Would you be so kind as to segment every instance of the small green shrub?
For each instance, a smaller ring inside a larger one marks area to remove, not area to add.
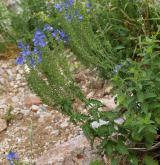
[[[160,81],[159,76],[160,71],[159,62],[160,58],[159,53],[159,43],[155,36],[151,38],[147,37],[144,41],[139,43],[140,51],[138,55],[140,61],[134,61],[130,59],[126,60],[122,65],[120,69],[113,79],[113,82],[115,90],[117,104],[117,108],[113,111],[109,112],[102,112],[97,109],[92,109],[90,112],[90,116],[87,121],[82,127],[88,138],[93,142],[94,138],[99,138],[101,142],[100,147],[111,159],[114,163],[116,156],[117,158],[117,164],[124,160],[126,165],[127,162],[134,165],[141,164],[158,164],[158,162],[152,158],[153,151],[151,150],[155,147],[151,147],[156,143],[156,138],[158,131],[159,133],[160,125],[159,119],[160,117],[159,106],[160,108],[159,99],[159,85]],[[137,153],[142,151],[144,155],[143,158]],[[93,127],[95,121],[99,126]]]
[[[34,70],[32,67],[30,72],[27,76],[28,83],[31,88],[37,95],[41,97],[41,98],[44,102],[45,103],[51,106],[56,106],[64,113],[68,115],[74,120],[82,116],[79,112],[73,110],[72,104],[76,98],[77,98],[83,101],[84,97],[80,89],[75,83],[71,74],[69,64],[65,55],[64,50],[60,47],[62,46],[57,46],[56,50],[51,51],[49,50],[44,53],[43,60],[44,62],[39,65]]]
[[[97,68],[98,70],[104,78],[111,78],[113,73],[113,68],[123,60],[129,57],[130,58],[135,59],[137,55],[137,45],[139,41],[139,37],[144,38],[149,35],[156,33],[159,27],[159,6],[152,1],[142,0],[143,1],[135,0],[112,0],[102,1],[94,0],[90,2],[90,6],[89,8],[84,5],[87,1],[84,3],[77,3],[68,10],[62,10],[59,14],[59,24],[63,29],[70,37],[70,41],[69,46],[74,53],[78,58],[82,62],[87,66],[91,66]],[[83,15],[83,19],[79,20],[77,17]],[[69,20],[65,17],[68,16]],[[76,18],[74,15],[76,14]]]
[[[117,75],[114,79],[115,87],[116,88],[118,108],[123,110],[126,121],[124,125],[126,129],[130,130],[130,133],[128,135],[129,139],[131,139],[136,142],[140,142],[143,141],[146,147],[151,147],[155,141],[156,135],[160,125],[159,118],[160,114],[158,110],[160,105],[159,104],[159,62],[158,64],[159,58],[159,48],[158,41],[155,37],[149,38],[147,37],[145,41],[139,44],[141,49],[139,54],[140,61],[136,61],[128,60],[124,62],[126,63],[122,67]]]

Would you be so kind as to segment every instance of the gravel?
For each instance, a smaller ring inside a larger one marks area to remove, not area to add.
[[[12,59],[7,61],[0,61],[0,118],[0,122],[4,124],[3,129],[1,125],[0,134],[0,155],[7,153],[11,149],[18,154],[21,160],[26,161],[30,160],[32,154],[32,159],[38,159],[38,157],[47,151],[54,148],[55,145],[62,144],[68,141],[71,139],[83,134],[81,127],[73,125],[69,120],[69,118],[63,115],[56,110],[56,108],[52,108],[42,103],[39,97],[32,93],[28,87],[24,75],[25,71],[29,72],[29,68],[25,65],[21,66],[15,64],[15,60]],[[114,107],[113,100],[109,95],[104,97],[103,89],[101,89],[104,85],[101,80],[98,83],[97,75],[89,70],[87,69],[81,69],[81,71],[77,70],[75,73],[76,79],[85,94],[88,98],[97,98],[103,101],[106,107],[110,104],[110,107]],[[8,125],[4,120],[4,116],[8,111],[11,106],[11,113],[14,117]],[[83,105],[76,103],[75,106],[81,111],[87,112]],[[7,164],[5,159],[0,156],[0,164]],[[96,77],[93,80],[93,75]]]

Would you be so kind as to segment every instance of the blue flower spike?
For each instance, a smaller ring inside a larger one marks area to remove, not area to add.
[[[118,73],[122,66],[122,65],[119,64],[115,66],[114,71],[116,73]]]
[[[18,160],[18,156],[15,152],[11,151],[8,151],[10,152],[6,155],[6,159],[9,161],[10,165],[14,165],[14,161],[17,160]]]
[[[74,0],[69,0],[68,4],[71,6],[73,6],[74,2]]]
[[[54,29],[51,25],[47,24],[45,24],[42,31],[39,29],[36,30],[34,34],[34,38],[32,39],[33,43],[31,47],[33,46],[32,50],[28,44],[25,44],[21,41],[18,42],[18,48],[21,49],[20,56],[16,59],[16,63],[21,65],[27,62],[33,67],[35,67],[37,63],[39,63],[38,64],[42,62],[42,49],[40,48],[44,48],[48,44],[47,41],[47,35],[44,33],[48,31],[53,38],[57,41],[63,41],[65,44],[68,40],[68,35],[63,31],[58,29]]]
[[[22,65],[24,64],[24,58],[22,56],[18,56],[20,57],[17,57],[16,62],[17,64]]]
[[[28,56],[32,54],[31,50],[30,52],[30,47],[27,43],[26,45],[21,42],[23,41],[19,41],[18,44],[18,48],[21,49],[20,54],[20,56],[16,59],[16,63],[21,65],[24,64],[25,61],[27,57]]]
[[[43,30],[43,31],[47,31],[51,32],[55,29],[53,27],[48,24],[45,24]]]
[[[46,46],[47,44],[46,40],[45,42],[46,38],[46,37],[44,33],[39,29],[37,29],[34,35],[33,41],[34,45],[34,46],[38,46],[42,48]]]
[[[63,8],[62,4],[55,4],[54,7],[58,12],[62,12]]]

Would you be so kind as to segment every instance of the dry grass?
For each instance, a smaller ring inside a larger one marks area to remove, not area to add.
[[[12,59],[17,57],[19,53],[19,50],[16,45],[12,44],[7,44],[9,45],[5,45],[5,50],[1,52],[0,50],[0,60],[3,59]]]

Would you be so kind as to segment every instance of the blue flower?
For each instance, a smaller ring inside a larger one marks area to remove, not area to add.
[[[73,14],[71,15],[67,10],[66,12],[65,19],[69,22],[70,22],[75,18],[81,21],[82,19],[83,21],[83,14],[82,16],[78,10],[75,10]]]
[[[24,64],[25,59],[23,58],[25,57],[19,56],[18,58],[17,56],[16,63],[20,65]]]
[[[72,15],[70,15],[66,14],[65,19],[69,22],[71,22],[73,18]]]
[[[89,4],[88,2],[86,5],[86,8],[90,8],[91,6],[90,2]]]
[[[31,53],[29,45],[24,45],[24,47],[23,47],[21,52],[20,53],[21,55],[25,57],[26,56],[31,55]]]
[[[74,17],[75,15],[75,18],[79,19],[77,20],[82,20],[83,19],[83,15],[80,14],[78,10],[75,10]]]
[[[69,0],[70,5],[73,5],[74,4],[74,0]]]
[[[61,38],[65,38],[66,34],[62,31],[59,31],[60,36]]]
[[[64,31],[60,30],[56,29],[58,30],[56,30],[52,33],[52,37],[56,39],[55,40],[59,41],[63,40],[61,41],[67,42],[68,41],[68,37]]]
[[[18,160],[18,157],[16,153],[11,151],[7,154],[6,159],[9,161],[10,165],[14,165],[14,160]]]
[[[19,53],[23,56],[27,56],[31,54],[30,48],[28,44],[24,45],[20,40],[18,43],[18,49],[19,47],[22,51]]]
[[[38,63],[41,63],[42,61],[42,51],[38,50],[37,47],[34,47],[33,54],[37,54],[38,56]],[[32,59],[30,64],[33,65],[35,64],[35,61],[34,63]]]
[[[35,54],[39,53],[38,52],[38,51],[37,47],[34,47],[33,52]]]
[[[80,21],[83,20],[83,15],[79,15],[79,17],[78,17]]]
[[[122,65],[119,64],[115,66],[114,71],[115,73],[119,73],[117,72],[121,69]]]
[[[38,57],[38,63],[41,63],[42,61],[42,52],[39,52]]]
[[[27,56],[31,55],[32,53],[30,50],[30,48],[28,44],[24,45],[26,44],[24,44],[20,41],[19,43],[18,41],[18,48],[22,49],[21,50],[20,55],[16,60],[16,63],[19,64],[24,64],[25,61]]]
[[[56,29],[52,34],[52,37],[55,38],[56,38],[57,34],[57,33]]]
[[[62,31],[59,31],[60,39],[61,39],[65,42],[69,41],[68,40],[68,37],[66,33]]]
[[[29,62],[31,66],[35,66],[35,61],[33,57],[31,57],[29,61]]]
[[[18,48],[22,49],[24,46],[25,45],[21,42],[23,41],[18,41]]]
[[[54,6],[56,10],[57,8],[57,11],[61,12],[63,9],[63,5],[61,4],[55,4]]]
[[[66,0],[65,3],[58,3],[54,5],[54,7],[58,12],[62,12],[64,9],[67,10],[68,10],[68,8],[72,7],[74,3],[74,0]]]
[[[74,0],[66,0],[66,5],[73,6],[74,2]]]
[[[45,47],[47,44],[46,40],[45,42],[46,38],[46,37],[44,33],[39,29],[37,29],[34,35],[33,41],[34,45],[34,46],[38,47],[37,46],[41,47]]]
[[[90,0],[86,0],[88,1],[86,4],[86,8],[91,8],[91,1]]]
[[[55,29],[53,27],[48,24],[45,24],[44,27],[43,31],[49,31],[51,32]]]

